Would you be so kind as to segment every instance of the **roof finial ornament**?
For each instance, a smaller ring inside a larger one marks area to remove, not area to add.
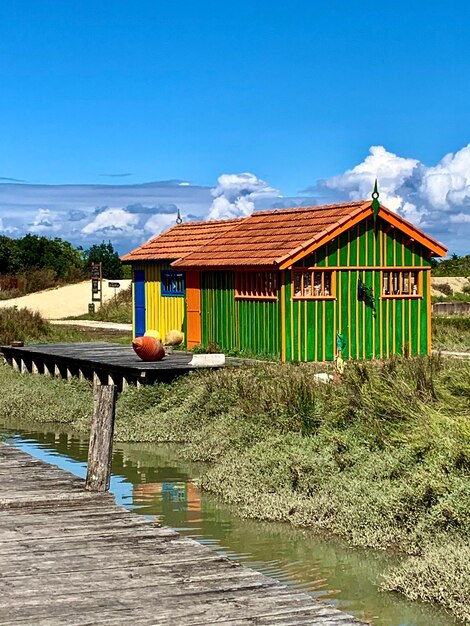
[[[177,211],[176,224],[181,224],[183,220],[182,219],[181,217],[179,208],[177,208]]]
[[[378,219],[377,218],[380,207],[378,185],[377,179],[375,179],[374,189],[372,193],[372,205],[371,205],[373,210],[374,220]]]

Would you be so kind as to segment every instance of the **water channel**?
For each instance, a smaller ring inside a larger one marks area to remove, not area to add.
[[[317,599],[342,609],[375,626],[456,626],[461,623],[439,610],[430,606],[410,602],[398,595],[378,592],[381,573],[393,564],[393,557],[384,553],[350,548],[336,540],[320,538],[307,531],[282,525],[241,519],[235,511],[212,497],[198,491],[193,482],[201,471],[201,466],[181,460],[177,447],[151,444],[114,444],[111,487],[117,503],[131,509],[136,513],[155,519],[239,562],[243,563],[279,580],[310,592]],[[85,477],[88,440],[70,432],[56,430],[54,425],[44,426],[7,423],[0,423],[0,435],[6,435],[8,441],[37,458],[50,462],[81,477]]]

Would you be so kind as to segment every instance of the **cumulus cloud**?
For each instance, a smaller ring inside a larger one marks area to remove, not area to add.
[[[55,214],[48,209],[40,208],[34,217],[34,221],[29,224],[29,228],[30,232],[37,233],[46,234],[49,232],[58,232],[60,229],[60,222]]]
[[[152,236],[154,236],[175,225],[176,221],[176,213],[167,214],[162,213],[153,215],[145,222],[144,226],[144,230]]]
[[[279,191],[271,186],[263,180],[249,172],[237,174],[224,174],[219,177],[217,186],[211,191],[214,198],[207,217],[212,220],[246,216],[250,214],[257,208],[262,208],[273,203],[282,197]]]
[[[92,235],[99,234],[105,236],[118,232],[126,233],[130,236],[135,234],[135,228],[139,222],[139,217],[126,211],[125,209],[119,208],[109,208],[96,215],[95,218],[81,229],[82,234],[87,235]]]
[[[426,165],[417,159],[402,157],[388,151],[382,146],[374,146],[370,148],[370,153],[361,163],[341,174],[319,182],[314,187],[309,189],[310,193],[325,191],[341,199],[361,199],[370,198],[374,182],[377,177],[379,184],[380,200],[384,205],[428,231],[453,249],[460,250],[466,246],[470,235],[468,224],[470,224],[470,144],[455,153],[446,154],[436,165]]]
[[[341,174],[328,179],[323,183],[327,189],[346,193],[350,199],[357,200],[369,198],[376,178],[380,181],[380,192],[383,203],[392,210],[397,211],[402,205],[402,191],[413,178],[419,165],[419,161],[411,158],[404,158],[387,151],[383,146],[371,146],[369,155],[361,163]]]
[[[145,226],[152,216],[161,214],[168,215],[168,225],[173,225],[178,207],[185,220],[204,219],[213,200],[210,187],[191,184],[180,185],[181,179],[133,184],[107,184],[55,185],[0,183],[0,216],[3,220],[4,232],[21,235],[31,232],[63,237],[76,245],[90,245],[108,238],[122,254],[143,242],[146,237],[160,230],[159,224],[152,222]],[[134,221],[125,227],[108,219],[110,209],[119,209],[135,216]],[[97,221],[97,216],[104,213],[105,217]],[[39,210],[50,212],[39,214]]]

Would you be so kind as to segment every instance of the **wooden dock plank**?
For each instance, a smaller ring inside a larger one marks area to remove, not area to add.
[[[34,459],[13,447],[0,443],[0,625],[25,624],[46,625],[145,624],[191,626],[206,624],[286,626],[308,624],[322,626],[351,626],[360,622],[332,607],[319,604],[304,592],[277,582],[259,573],[237,564],[194,541],[114,504],[111,495],[86,492],[83,481],[57,468]]]
[[[31,344],[23,347],[1,346],[0,350],[7,362],[20,371],[58,376],[67,379],[73,376],[82,376],[96,382],[107,383],[109,378],[121,389],[126,387],[129,382],[144,384],[171,380],[176,377],[202,368],[189,365],[194,354],[176,350],[161,361],[153,362],[145,362],[140,360],[131,347],[118,344],[99,342],[87,343],[39,344]],[[233,367],[242,365],[246,360],[227,357],[225,365],[219,366],[208,365],[206,368]]]

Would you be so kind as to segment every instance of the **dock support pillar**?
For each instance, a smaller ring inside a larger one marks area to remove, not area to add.
[[[85,488],[90,491],[107,491],[109,487],[112,453],[112,448],[117,390],[115,385],[99,385],[94,388],[94,412],[91,427],[88,460],[86,483]]]

